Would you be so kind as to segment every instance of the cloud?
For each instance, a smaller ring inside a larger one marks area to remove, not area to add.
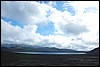
[[[22,22],[25,24],[35,24],[39,23],[44,22],[46,21],[46,17],[45,17],[47,13],[46,12],[43,8],[42,10],[43,5],[42,7],[41,4],[37,2],[33,1],[35,2],[30,1],[32,2],[24,1],[2,1],[1,4],[1,16],[9,19],[17,21]]]
[[[39,34],[40,33],[36,33],[37,27],[36,25],[29,25],[25,26],[22,28],[18,26],[14,26],[9,23],[8,23],[1,19],[1,26],[2,24],[1,31],[1,36],[2,42],[6,40],[9,41],[10,41],[21,44],[36,45],[46,47],[55,47],[61,49],[67,49],[65,48],[69,49],[67,48],[77,50],[84,50],[82,51],[86,50],[90,50],[94,48],[96,46],[94,45],[99,43],[94,43],[92,44],[90,44],[94,41],[90,42],[83,41],[81,37],[76,39],[75,38],[79,36],[74,36],[76,37],[72,36],[69,36],[55,35],[44,36]],[[72,40],[74,37],[74,41]],[[89,47],[87,46],[88,44],[89,46]]]
[[[38,40],[38,38],[36,38],[40,35],[37,33],[36,35],[37,26],[35,25],[27,25],[23,27],[25,28],[22,28],[18,26],[14,26],[7,22],[1,19],[1,38],[2,40],[6,40],[13,41],[17,43],[27,43],[28,42],[30,44]]]
[[[68,2],[64,2],[67,4],[67,3],[73,7],[77,13],[78,14],[79,14],[83,13],[85,8],[90,7],[97,7],[95,8],[99,9],[98,6],[99,6],[99,2],[97,1],[72,1]],[[85,4],[84,5],[84,3],[85,3]],[[80,6],[79,7],[79,5],[80,5]]]
[[[9,19],[9,21],[4,20],[5,19],[1,19],[1,41],[12,41],[16,43],[27,44],[36,45],[52,47],[55,47],[63,49],[67,49],[84,50],[90,50],[94,48],[99,46],[99,8],[98,1],[96,2],[83,2],[79,1],[71,2],[68,3],[69,6],[74,9],[75,13],[76,14],[72,16],[70,12],[66,10],[64,11],[60,11],[55,8],[51,7],[55,5],[55,3],[53,2],[49,2],[49,4],[41,3],[33,1],[1,1],[1,17],[3,17]],[[43,25],[42,26],[46,23],[49,24],[47,23],[52,22],[54,26],[55,30],[54,29],[54,34],[50,34],[46,36],[42,35],[41,34],[36,32],[39,27],[39,25]],[[11,20],[19,21],[21,23],[25,24],[23,28],[22,28],[19,26],[10,24],[10,22],[12,23],[16,23],[13,21],[10,21]],[[65,7],[61,9],[63,9],[67,8]],[[66,1],[65,2],[66,4]]]
[[[68,34],[71,35],[69,34],[74,35],[78,35],[85,32],[88,32],[88,28],[87,30],[86,26],[73,23],[69,23],[65,25],[61,25],[61,27],[60,27],[63,32],[68,35]]]
[[[52,6],[56,6],[56,1],[50,1],[49,0],[48,5]]]

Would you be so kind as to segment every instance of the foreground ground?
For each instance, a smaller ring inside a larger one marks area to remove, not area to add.
[[[33,55],[22,54],[18,54],[9,52],[2,51],[1,54],[1,66],[99,66],[99,56],[87,55],[35,55],[37,54]]]

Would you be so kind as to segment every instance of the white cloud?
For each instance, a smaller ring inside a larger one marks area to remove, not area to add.
[[[48,5],[52,6],[56,6],[56,1],[50,1],[49,0]]]
[[[46,12],[43,8],[43,6],[41,6],[41,4],[37,2],[33,1],[35,2],[30,1],[32,2],[24,1],[2,1],[1,4],[1,15],[2,17],[6,17],[6,18],[18,21],[23,22],[25,24],[34,24],[44,22],[46,21],[46,17],[45,17],[47,13]]]
[[[1,36],[2,40],[8,40],[13,41],[17,43],[22,43],[32,45],[38,45],[43,46],[47,47],[45,46],[50,47],[56,47],[61,49],[61,48],[65,49],[64,48],[70,49],[81,50],[89,50],[94,48],[96,46],[94,45],[95,43],[91,46],[90,42],[91,44],[91,39],[89,43],[86,39],[87,42],[84,41],[84,42],[80,40],[81,41],[76,40],[72,41],[73,38],[77,38],[73,36],[69,36],[55,35],[43,36],[37,33],[36,32],[37,26],[35,25],[28,25],[23,28],[21,28],[17,26],[13,26],[10,24],[2,20],[1,21],[2,26],[1,29]],[[90,44],[89,48],[87,45],[89,45]],[[84,40],[84,39],[82,36],[83,40]],[[76,36],[79,37],[81,36]],[[90,38],[85,38],[88,39]],[[95,42],[94,40],[93,42]],[[98,43],[97,41],[96,43]]]
[[[97,7],[95,8],[99,9],[98,5],[99,7],[99,2],[97,1],[71,1],[67,4],[69,4],[76,10],[77,14],[79,14],[83,13],[85,8],[90,7]]]
[[[4,20],[1,19],[1,38],[2,40],[6,40],[13,41],[17,43],[17,42],[20,43],[27,43],[28,42],[30,44],[38,40],[38,36],[41,35],[37,33],[36,35],[37,26],[35,25],[28,25],[23,27],[25,28],[22,28],[18,26],[14,26],[10,24],[9,23],[4,21]]]
[[[81,1],[69,2],[69,5],[73,7],[75,9],[76,13],[73,17],[68,11],[62,11],[64,12],[59,11],[55,8],[51,7],[56,4],[55,3],[51,1],[50,3],[49,1],[49,5],[44,3],[35,2],[31,1],[32,2],[24,1],[6,1],[2,1],[1,4],[1,16],[6,18],[19,21],[28,25],[26,25],[22,28],[18,26],[14,26],[7,22],[2,19],[1,20],[1,37],[2,41],[5,40],[15,41],[15,42],[19,43],[23,43],[35,45],[48,46],[52,47],[65,48],[73,49],[78,50],[90,50],[94,48],[99,46],[99,8],[98,1],[96,2],[85,2]],[[50,21],[53,22],[56,30],[54,35],[45,36],[41,35],[38,33],[36,33],[38,27],[37,24],[40,23],[42,24],[50,22]],[[69,34],[71,34],[74,36],[69,36]],[[89,9],[90,7],[94,9]],[[66,8],[65,6],[64,8]],[[47,16],[48,14],[48,18]],[[84,12],[85,11],[87,12]]]
[[[62,34],[66,33],[66,35],[68,35],[68,31],[69,29],[69,33],[76,34],[79,36],[77,37],[81,37],[85,40],[84,41],[87,41],[88,43],[88,44],[85,42],[86,43],[81,42],[84,44],[85,44],[87,45],[83,45],[84,47],[88,47],[87,48],[86,50],[96,48],[94,47],[98,47],[99,43],[99,38],[98,40],[99,35],[95,34],[99,31],[99,3],[98,1],[96,2],[97,1],[93,2],[95,1],[91,2],[86,2],[88,1],[84,2],[80,2],[77,1],[73,2],[69,2],[70,6],[72,6],[75,10],[76,13],[75,16],[71,16],[70,13],[69,13],[66,11],[62,12],[55,10],[55,13],[51,14],[50,18],[52,22],[56,23],[55,24],[55,28],[56,26],[57,32],[55,33]],[[85,13],[83,12],[87,9],[85,8],[95,8],[93,9],[92,9]],[[79,45],[82,45],[77,43],[75,44],[77,44],[81,47],[79,47],[77,45],[77,49],[81,49],[82,46]],[[76,46],[72,45],[74,49],[74,47]],[[96,42],[94,45],[93,42]],[[76,42],[78,42],[77,40]],[[71,23],[73,24],[70,24]],[[68,25],[69,24],[71,25]],[[87,31],[89,32],[86,32]],[[85,33],[82,33],[83,32]]]

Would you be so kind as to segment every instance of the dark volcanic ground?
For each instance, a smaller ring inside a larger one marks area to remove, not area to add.
[[[25,54],[20,54],[4,51],[2,51],[1,54],[1,66],[99,66],[99,55],[37,55],[35,54],[36,55],[32,55],[30,54],[31,55]]]

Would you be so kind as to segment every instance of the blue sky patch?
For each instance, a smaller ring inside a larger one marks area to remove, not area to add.
[[[75,15],[75,11],[73,7],[72,6],[68,6],[67,9],[67,11],[71,13],[72,17],[73,16]]]
[[[41,34],[42,35],[46,35],[53,34],[55,29],[54,26],[54,25],[51,21],[50,23],[39,25],[38,24],[38,28],[36,32]]]
[[[16,21],[3,17],[0,18],[14,26],[18,25],[19,27],[23,28],[24,26],[24,24],[20,22]]]
[[[57,5],[53,7],[56,8],[58,10],[63,12],[64,11],[63,6],[64,2],[60,1],[56,1]]]

